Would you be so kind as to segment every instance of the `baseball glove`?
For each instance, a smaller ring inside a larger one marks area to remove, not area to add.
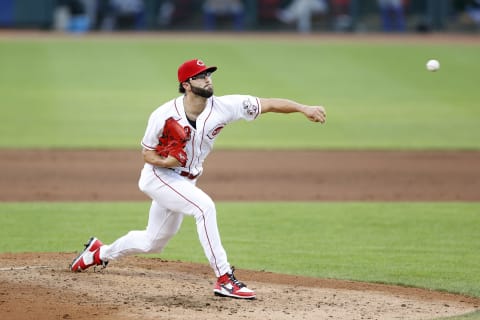
[[[184,127],[182,127],[172,116],[165,121],[165,123],[162,136],[159,139],[159,143],[156,148],[156,151],[160,156],[165,157],[171,156],[177,159],[180,163],[183,168],[186,164],[188,158],[184,149],[189,138],[189,137]]]

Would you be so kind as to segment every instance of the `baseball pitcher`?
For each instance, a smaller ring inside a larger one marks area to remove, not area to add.
[[[178,231],[185,215],[191,216],[195,219],[200,243],[217,279],[213,290],[215,295],[234,298],[255,299],[256,294],[243,283],[237,280],[222,243],[217,225],[215,205],[210,196],[195,185],[203,170],[203,162],[211,151],[218,135],[225,126],[232,122],[242,119],[250,121],[267,112],[286,113],[301,112],[310,120],[322,123],[326,122],[326,112],[322,106],[308,106],[289,100],[277,98],[263,98],[247,95],[237,95],[215,96],[212,75],[218,68],[214,66],[206,66],[202,60],[194,59],[182,63],[178,69],[178,79],[180,96],[161,105],[150,115],[144,136],[141,141],[143,157],[145,162],[139,181],[139,188],[152,199],[146,230],[131,231],[110,244],[104,244],[95,237],[91,237],[82,253],[75,258],[70,266],[71,271],[78,272],[93,266],[106,267],[107,263],[127,255],[143,253],[160,253],[169,241]]]

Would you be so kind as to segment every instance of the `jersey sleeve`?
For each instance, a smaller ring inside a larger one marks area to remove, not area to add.
[[[141,145],[146,149],[151,150],[155,150],[155,149],[159,142],[159,136],[163,130],[163,126],[165,121],[159,114],[159,112],[153,112],[149,118],[146,130],[143,139],[142,137]]]
[[[231,95],[226,97],[230,102],[233,112],[232,116],[234,121],[242,119],[249,121],[256,119],[261,112],[261,107],[259,98],[254,96],[246,95]]]

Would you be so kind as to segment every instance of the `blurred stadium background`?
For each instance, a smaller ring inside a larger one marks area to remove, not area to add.
[[[435,32],[479,33],[480,29],[480,0],[403,0],[391,1],[369,0],[207,0],[0,0],[0,29],[34,29],[81,33],[83,32],[128,30],[149,31],[174,31],[178,30],[199,31],[205,30],[212,31],[273,31],[326,32]],[[395,5],[392,9],[382,8],[382,3]],[[397,17],[402,21],[395,25]],[[295,1],[301,2],[294,5]]]

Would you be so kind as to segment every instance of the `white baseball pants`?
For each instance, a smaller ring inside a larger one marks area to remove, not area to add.
[[[160,253],[168,242],[178,231],[186,214],[195,217],[199,239],[211,266],[218,277],[230,271],[230,266],[228,262],[226,253],[222,245],[217,225],[215,204],[209,196],[195,185],[196,180],[191,180],[181,176],[173,170],[146,165],[142,171],[138,187],[152,199],[152,203],[149,213],[148,225],[145,230],[137,231],[131,231],[111,244],[102,246],[100,250],[100,258],[105,261],[115,260],[123,256],[141,253]]]

